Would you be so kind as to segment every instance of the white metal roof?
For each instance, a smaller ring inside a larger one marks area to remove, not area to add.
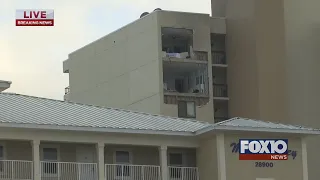
[[[251,119],[238,117],[237,117],[217,123],[215,123],[213,127],[208,127],[198,131],[197,134],[199,134],[207,132],[213,130],[222,130],[249,131],[270,132],[288,133],[309,134],[320,134],[320,133],[319,129],[310,128],[301,126],[293,125],[288,125],[279,123],[271,122],[264,121]]]
[[[304,126],[289,125],[278,123],[271,122],[258,120],[249,119],[247,118],[236,117],[222,122],[216,123],[216,125],[224,126],[228,126],[245,127],[250,127],[263,128],[282,129],[287,129],[304,130],[313,130],[312,128],[302,127]]]
[[[0,126],[14,126],[34,128],[29,125],[38,125],[37,128],[50,129],[57,129],[78,130],[112,132],[143,133],[158,134],[192,135],[198,130],[212,125],[211,124],[188,119],[176,118],[131,111],[127,110],[111,108],[106,108],[89,105],[80,104],[30,96],[8,93],[0,93]]]
[[[299,126],[295,126],[236,117],[225,121],[214,124],[207,123],[188,119],[184,119],[144,113],[114,108],[107,108],[62,101],[24,95],[8,93],[0,93],[0,127],[11,127],[62,130],[89,131],[102,132],[136,133],[145,134],[179,135],[186,136],[192,136],[197,135],[211,131],[221,130],[251,131],[307,134],[319,134],[320,130]]]

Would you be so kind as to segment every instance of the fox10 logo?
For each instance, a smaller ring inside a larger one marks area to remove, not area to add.
[[[288,160],[288,139],[240,139],[239,142],[240,147],[238,148],[240,149],[239,156],[239,160]]]

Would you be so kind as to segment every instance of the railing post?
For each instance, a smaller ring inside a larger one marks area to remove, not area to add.
[[[161,169],[162,168],[158,167],[158,174],[159,172],[158,176],[158,180],[161,180]]]
[[[14,179],[14,163],[13,165],[14,161],[11,161],[11,178]]]
[[[144,167],[146,166],[141,166],[142,170],[141,168],[141,172],[142,180],[144,180]]]
[[[168,172],[167,157],[167,146],[162,146],[159,148],[160,154],[159,152],[160,156],[159,154],[160,159],[161,173],[162,180],[167,180],[168,178]]]
[[[103,180],[107,179],[104,177],[106,176],[105,173],[105,167],[104,156],[104,152],[105,144],[102,142],[100,142],[96,144],[97,156],[98,154],[97,158],[98,168],[97,167],[98,171],[98,178],[99,180]]]
[[[121,174],[121,180],[123,180],[124,174],[124,165],[121,165],[121,171],[122,169]]]
[[[77,167],[78,169],[78,180],[82,179],[80,178],[81,176],[81,169],[80,165],[81,165],[79,162]]]
[[[58,180],[60,180],[60,162],[57,162],[58,166],[57,164],[57,168]]]
[[[33,180],[41,180],[40,163],[40,151],[39,147],[40,145],[40,141],[38,140],[34,140],[31,142],[32,146],[33,163]]]
[[[184,175],[185,167],[182,167],[181,170],[181,180],[184,180]]]
[[[31,164],[31,179],[33,180],[34,178],[33,164],[33,162],[29,163]]]

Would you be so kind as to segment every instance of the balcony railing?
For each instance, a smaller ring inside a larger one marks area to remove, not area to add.
[[[116,180],[114,179],[121,180],[129,180],[127,179],[134,180],[160,180],[161,176],[160,166],[144,165],[136,165],[116,164],[106,164],[105,167],[105,179],[108,180]]]
[[[220,52],[216,51],[218,52],[214,51],[216,52],[212,52],[212,64],[223,64],[223,65],[227,64],[225,52],[220,51],[222,52]]]
[[[168,169],[168,179],[171,180],[199,180],[199,176],[198,169],[197,167],[175,167],[169,166]]]
[[[223,84],[213,84],[213,93],[214,97],[228,97],[228,89],[227,85]]]
[[[208,61],[208,53],[203,51],[194,51],[194,57],[191,59],[202,61]]]
[[[49,180],[53,179],[62,180],[92,180],[97,180],[98,178],[97,167],[97,163],[87,163],[67,162],[52,162],[42,161],[41,163],[40,161],[41,172],[40,170],[42,180]]]
[[[209,96],[207,95],[199,95],[184,93],[173,93],[165,92],[164,95],[164,103],[167,104],[178,104],[179,101],[191,101],[195,102],[196,106],[201,106],[207,104],[209,101]]]
[[[0,160],[0,179],[12,179],[17,180],[15,179],[32,180],[33,178],[33,165],[32,161],[11,160]]]

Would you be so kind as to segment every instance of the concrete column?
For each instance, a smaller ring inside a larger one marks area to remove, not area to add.
[[[38,140],[34,140],[31,142],[32,148],[33,165],[33,179],[36,180],[41,180],[40,167],[40,141]]]
[[[218,164],[218,180],[226,180],[226,166],[225,147],[224,134],[218,134],[216,137],[217,154]]]
[[[99,180],[105,180],[105,167],[104,156],[104,152],[105,144],[103,143],[98,143],[97,146],[97,155],[98,159],[97,157],[98,167],[98,174]]]
[[[302,138],[302,157],[303,173],[303,180],[308,180],[308,169],[307,154],[307,148],[306,139],[304,138]]]
[[[167,156],[167,146],[163,146],[159,147],[159,155],[160,159],[161,175],[161,179],[163,180],[167,180],[168,178],[168,171]]]

